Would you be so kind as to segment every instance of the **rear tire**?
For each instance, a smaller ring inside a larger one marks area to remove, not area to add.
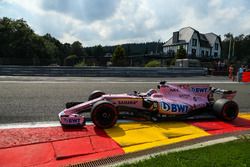
[[[105,95],[105,93],[99,90],[96,90],[94,91],[90,94],[88,99],[89,101],[100,97],[103,95]]]
[[[237,118],[239,112],[239,108],[236,102],[228,100],[229,99],[220,99],[216,101],[213,106],[213,109],[216,114],[219,118],[224,120],[227,121],[231,121]]]
[[[91,118],[94,124],[99,128],[100,128],[104,129],[113,127],[116,123],[118,118],[118,113],[115,107],[111,102],[105,101],[100,101],[96,103],[95,103],[93,107],[92,106],[91,114]]]

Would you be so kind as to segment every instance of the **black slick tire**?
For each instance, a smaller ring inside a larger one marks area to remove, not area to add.
[[[219,118],[226,121],[231,121],[237,118],[239,112],[239,108],[236,102],[226,99],[218,99],[213,105],[213,110],[217,116]]]
[[[88,99],[89,101],[100,97],[103,95],[105,95],[105,93],[99,90],[96,90],[94,91],[90,94]]]
[[[79,104],[84,103],[82,102],[68,102],[65,104],[66,108],[66,109],[70,108]]]
[[[115,106],[110,102],[106,101],[100,101],[96,103],[95,103],[92,108],[91,113],[91,118],[93,123],[99,128],[105,129],[113,127],[116,123],[118,118],[118,113]]]

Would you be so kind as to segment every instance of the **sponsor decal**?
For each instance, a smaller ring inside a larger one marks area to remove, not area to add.
[[[164,97],[160,94],[154,94],[153,97],[156,98],[161,98]]]
[[[192,92],[199,93],[205,93],[209,91],[209,88],[195,87],[193,87],[191,88]]]
[[[131,105],[135,105],[138,101],[124,100],[122,101],[118,101],[118,104],[122,104]]]
[[[189,98],[191,96],[188,94],[180,94],[179,97],[182,98]]]
[[[64,122],[71,123],[77,123],[75,124],[80,123],[80,119],[78,118],[63,118]]]
[[[186,84],[182,84],[178,86],[182,89],[189,89],[189,86],[191,85]]]
[[[170,91],[173,92],[177,92],[180,91],[176,88],[171,88]]]
[[[206,104],[202,103],[201,104],[197,104],[196,106],[197,108],[201,108],[206,107]]]
[[[188,112],[188,106],[184,104],[170,104],[165,102],[161,102],[161,109],[166,112],[179,112],[183,113]]]

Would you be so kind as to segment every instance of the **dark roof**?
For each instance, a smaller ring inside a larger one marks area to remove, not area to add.
[[[210,48],[211,46],[209,42],[204,34],[200,34],[200,46],[203,47]]]
[[[213,46],[217,38],[217,37],[220,37],[213,33],[206,33],[205,35],[207,39],[208,40],[210,45]],[[219,39],[220,39],[221,38],[219,38]]]
[[[172,37],[162,46],[166,46],[173,45],[171,46],[177,45],[184,44],[188,43],[184,40],[180,40],[176,43],[173,43],[173,38]]]

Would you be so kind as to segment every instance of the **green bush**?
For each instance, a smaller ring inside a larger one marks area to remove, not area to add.
[[[125,51],[125,49],[120,45],[118,45],[115,49],[113,54],[112,57],[112,65],[115,66],[127,66],[128,62],[127,57]]]
[[[175,66],[176,60],[176,58],[172,58],[174,59],[171,59],[170,66]]]
[[[181,47],[177,50],[175,57],[177,59],[183,59],[187,58],[187,54],[185,48],[184,50],[183,46],[179,46]]]
[[[67,56],[64,60],[64,65],[67,66],[75,66],[73,65],[77,64],[78,60],[78,57],[75,55],[71,55]]]
[[[85,67],[86,65],[87,64],[83,61],[79,63],[74,65],[74,67]]]
[[[161,65],[160,61],[156,60],[151,60],[153,61],[149,61],[145,66],[146,67],[160,67]]]

